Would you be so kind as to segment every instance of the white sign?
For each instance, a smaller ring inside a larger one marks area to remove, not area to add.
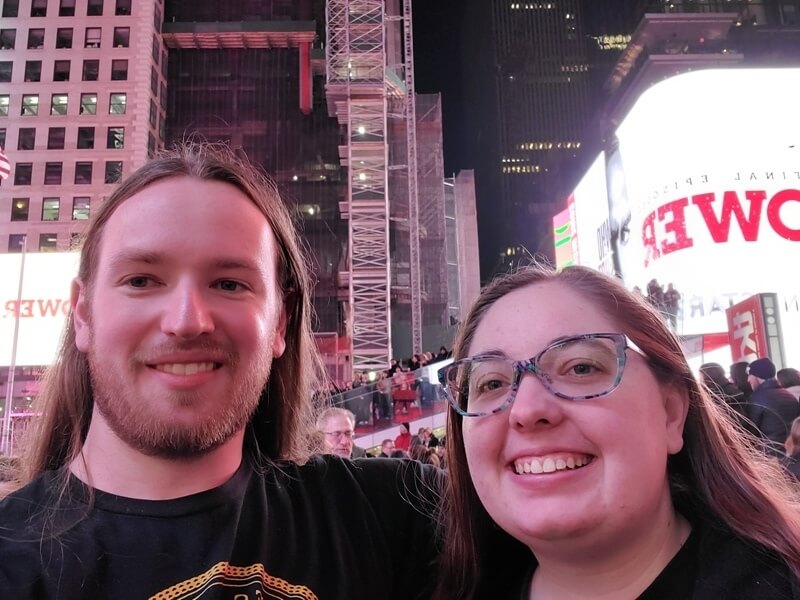
[[[27,253],[25,257],[22,290],[19,295],[19,284],[22,261],[22,254],[0,254],[0,327],[0,366],[10,366],[12,358],[15,324],[18,324],[16,356],[15,365],[20,366],[31,366],[48,365],[53,361],[70,308],[70,287],[72,279],[78,274],[79,252],[63,253]]]

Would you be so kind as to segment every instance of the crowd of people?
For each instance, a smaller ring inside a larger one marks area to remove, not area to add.
[[[310,273],[288,211],[271,183],[231,151],[193,144],[160,156],[130,175],[97,210],[85,236],[61,348],[43,383],[36,419],[5,483],[0,508],[0,587],[3,597],[40,600],[78,598],[248,597],[426,599],[724,599],[797,600],[800,587],[800,486],[777,457],[782,443],[792,456],[800,445],[795,418],[788,436],[768,435],[777,410],[764,396],[792,396],[797,372],[781,375],[764,357],[744,367],[753,391],[740,414],[714,398],[693,375],[676,337],[657,309],[610,277],[578,265],[558,271],[529,265],[484,286],[458,328],[452,359],[438,371],[449,407],[445,440],[404,423],[396,440],[385,440],[380,453],[388,457],[404,446],[418,460],[352,459],[356,416],[336,406],[318,414],[311,392],[323,371],[313,343]],[[446,472],[434,464],[446,455]]]

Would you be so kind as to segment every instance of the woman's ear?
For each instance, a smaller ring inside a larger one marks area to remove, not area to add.
[[[685,387],[671,385],[662,387],[662,394],[666,419],[665,426],[668,454],[677,454],[683,447],[684,443],[683,434],[689,406],[688,392]]]

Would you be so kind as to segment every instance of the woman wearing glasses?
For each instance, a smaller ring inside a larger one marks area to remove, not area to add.
[[[451,405],[447,443],[450,470],[444,512],[444,552],[439,590],[440,598],[611,598],[615,599],[696,598],[792,598],[800,567],[800,491],[789,482],[779,465],[751,448],[730,417],[701,391],[686,362],[680,347],[659,314],[615,280],[580,266],[557,273],[534,267],[500,278],[483,290],[460,331],[454,349],[455,362],[439,371]]]

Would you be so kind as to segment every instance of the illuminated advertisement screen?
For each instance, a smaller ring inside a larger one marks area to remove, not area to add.
[[[553,228],[555,252],[556,268],[559,270],[567,266],[573,265],[578,263],[577,240],[574,223],[574,204],[571,196],[568,200],[568,206],[553,217]]]
[[[611,274],[613,270],[609,230],[608,231],[609,213],[606,186],[605,161],[604,154],[601,153],[577,185],[571,197],[574,203],[576,229],[580,233],[577,237],[579,263],[597,270]]]
[[[726,308],[754,294],[764,292],[795,295],[800,285],[793,268],[800,260],[800,121],[797,117],[797,99],[800,95],[800,69],[708,69],[679,75],[656,84],[643,93],[616,131],[616,144],[608,150],[606,158],[609,228],[614,266],[628,287],[644,288],[654,278],[665,288],[671,282],[682,295],[677,329],[681,335],[727,331]],[[585,234],[578,207],[578,238]]]
[[[12,362],[15,325],[18,325],[15,364],[19,366],[49,365],[55,357],[57,348],[70,307],[70,288],[72,279],[78,274],[79,252],[63,253],[27,253],[25,259],[21,295],[19,285],[23,254],[0,254],[0,280],[3,284],[0,288],[0,366],[9,366]]]

